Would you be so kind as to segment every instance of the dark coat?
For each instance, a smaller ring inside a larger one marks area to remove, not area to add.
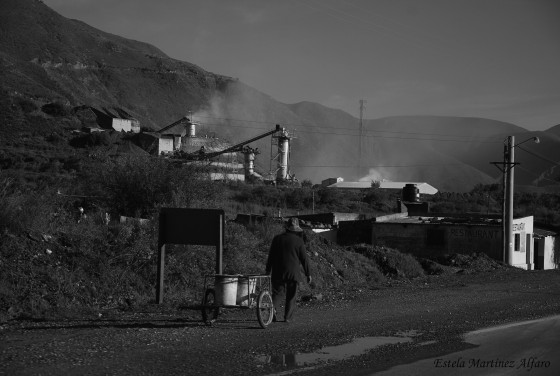
[[[288,281],[295,281],[302,282],[304,281],[301,275],[301,266],[306,276],[310,276],[310,270],[305,247],[303,239],[294,232],[286,231],[287,232],[275,236],[272,242],[266,266],[266,273],[271,275],[271,279],[277,281],[283,280]]]

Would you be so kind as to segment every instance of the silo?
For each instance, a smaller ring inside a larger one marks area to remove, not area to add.
[[[420,197],[419,188],[415,185],[417,184],[406,184],[403,188],[402,194],[404,203],[405,202],[418,202],[420,201]]]
[[[248,178],[254,174],[254,167],[255,155],[256,153],[254,149],[250,148],[245,148],[243,151],[244,157],[245,177]]]
[[[189,121],[187,123],[187,137],[195,137],[196,135],[196,123]]]
[[[289,142],[290,138],[287,131],[284,128],[278,138],[278,161],[277,180],[286,180],[288,175],[288,169],[289,147]]]

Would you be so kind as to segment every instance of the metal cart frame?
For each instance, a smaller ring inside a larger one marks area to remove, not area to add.
[[[204,281],[204,294],[201,306],[202,319],[208,326],[217,320],[221,310],[227,308],[250,309],[256,309],[257,320],[264,330],[273,320],[275,310],[273,304],[271,293],[271,279],[269,275],[241,275],[229,276],[238,278],[238,280],[242,280],[246,279],[248,281],[246,294],[247,300],[245,304],[237,302],[235,305],[226,305],[216,302],[216,294],[215,283],[216,277],[220,277],[223,275],[214,274],[210,275],[206,275]],[[254,281],[254,290],[251,286],[251,281]]]

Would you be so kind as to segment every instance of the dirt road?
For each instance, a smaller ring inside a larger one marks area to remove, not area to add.
[[[298,371],[297,375],[365,375],[397,365],[446,354],[472,346],[462,340],[465,332],[493,325],[560,314],[560,271],[524,271],[507,269],[481,273],[429,278],[412,282],[402,282],[376,289],[324,292],[322,300],[300,304],[293,323],[275,322],[266,329],[259,328],[254,311],[228,310],[213,326],[206,326],[201,321],[199,312],[190,310],[170,311],[156,307],[148,307],[142,312],[104,312],[101,317],[89,319],[36,322],[10,322],[2,326],[0,333],[0,375],[241,375],[288,374]],[[396,337],[404,340],[378,347],[361,355],[309,366],[290,362],[293,355],[313,352],[325,347],[344,344],[361,337]]]

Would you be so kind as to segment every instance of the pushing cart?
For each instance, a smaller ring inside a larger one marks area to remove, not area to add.
[[[218,319],[221,309],[231,308],[246,309],[256,309],[256,313],[259,324],[264,329],[273,321],[274,311],[273,303],[271,293],[271,280],[269,275],[226,275],[214,274],[205,276],[204,285],[204,294],[201,307],[202,318],[205,323],[210,325]]]

